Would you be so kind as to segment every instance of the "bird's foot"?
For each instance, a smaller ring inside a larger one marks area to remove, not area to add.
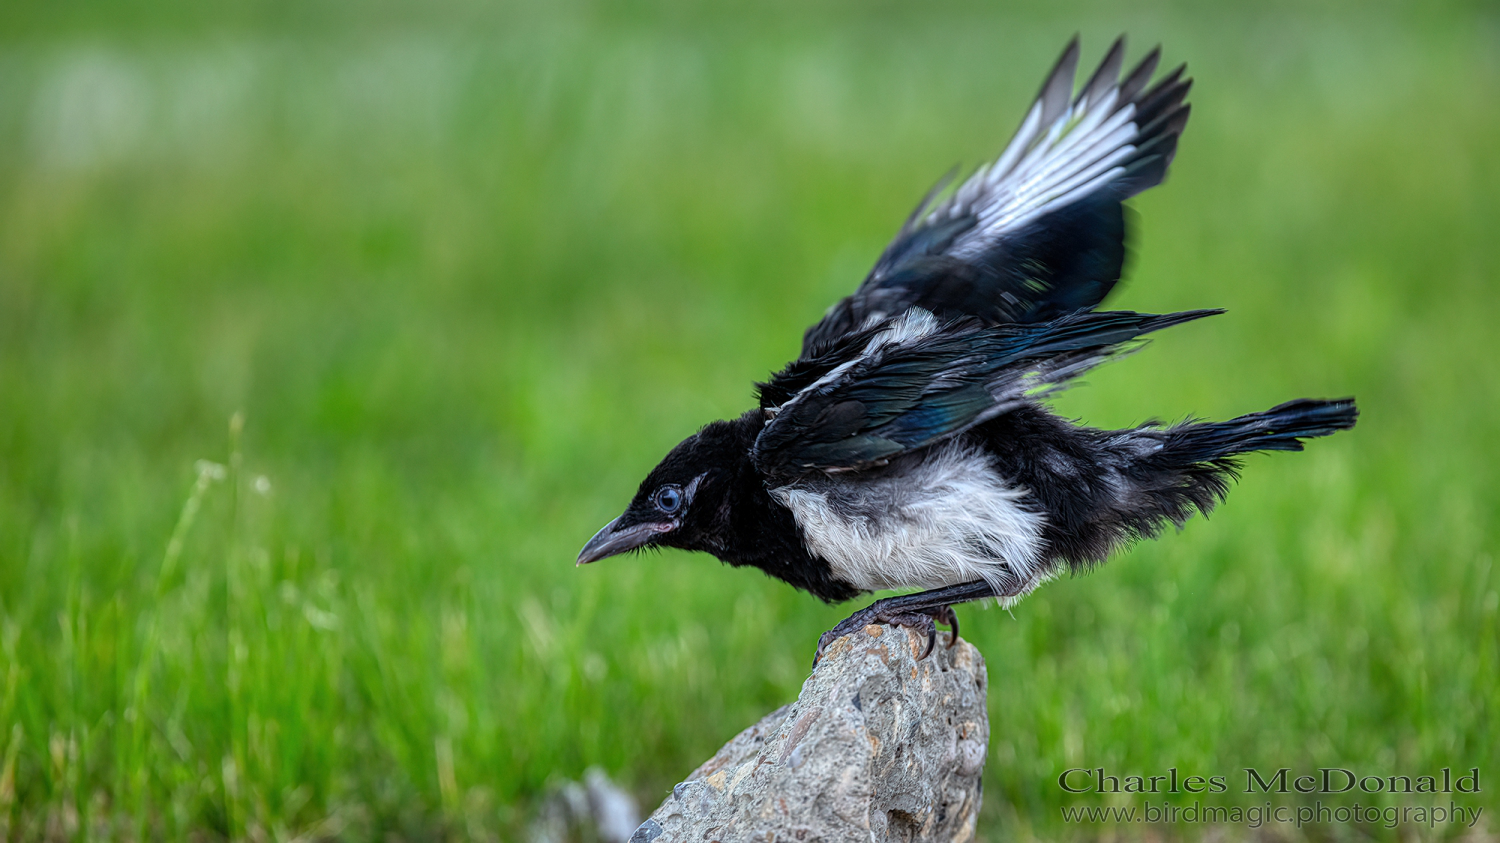
[[[882,599],[853,614],[820,636],[814,660],[814,668],[828,647],[839,638],[858,632],[873,624],[883,624],[914,629],[927,637],[927,645],[918,660],[924,660],[934,650],[937,634],[937,624],[941,623],[951,629],[948,645],[949,649],[957,642],[959,635],[958,620],[951,606],[945,605],[928,608],[910,609],[898,606],[884,605],[888,602]]]

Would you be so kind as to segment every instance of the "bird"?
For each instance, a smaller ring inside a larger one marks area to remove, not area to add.
[[[1303,450],[1304,440],[1352,428],[1359,414],[1354,399],[1300,399],[1224,421],[1151,422],[1125,429],[1099,429],[1055,414],[1046,399],[1091,369],[1142,346],[1146,334],[1223,313],[1216,308],[1158,314],[1097,309],[1120,279],[1125,258],[1126,200],[1164,181],[1190,113],[1185,64],[1156,78],[1159,46],[1124,73],[1125,38],[1117,39],[1089,79],[1073,93],[1080,51],[1077,35],[1067,45],[1005,150],[950,191],[951,173],[925,195],[853,294],[837,302],[804,334],[799,357],[756,387],[757,405],[737,418],[711,422],[679,443],[648,473],[624,511],[590,538],[576,558],[579,566],[631,551],[665,547],[705,552],[732,566],[750,566],[832,604],[884,589],[906,592],[874,601],[820,636],[813,664],[837,638],[880,622],[915,629],[932,652],[939,624],[950,627],[948,647],[958,640],[957,604],[992,599],[1007,608],[1057,575],[1090,571],[1119,550],[1211,510],[1224,499],[1247,453]]]

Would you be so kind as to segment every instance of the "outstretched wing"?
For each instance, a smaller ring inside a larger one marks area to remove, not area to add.
[[[1125,256],[1124,200],[1162,181],[1190,112],[1184,101],[1191,84],[1181,66],[1147,89],[1160,57],[1155,49],[1122,79],[1124,38],[1116,41],[1095,73],[1074,98],[1071,94],[1080,51],[1076,36],[1065,50],[1010,144],[996,161],[977,170],[945,200],[937,202],[948,180],[939,183],[921,202],[855,294],[840,301],[804,335],[803,357],[815,356],[846,335],[895,316],[915,305],[947,320],[969,315],[989,324],[1039,322],[1098,305],[1119,279]]]
[[[751,452],[756,468],[767,476],[795,476],[811,470],[831,471],[856,470],[879,464],[901,453],[934,444],[992,418],[1102,362],[1125,344],[1147,333],[1220,312],[1208,309],[1159,315],[1124,312],[1076,312],[1045,323],[986,326],[974,318],[945,323],[915,307],[897,319],[842,339],[822,357],[795,362],[760,388],[761,408],[768,418]]]

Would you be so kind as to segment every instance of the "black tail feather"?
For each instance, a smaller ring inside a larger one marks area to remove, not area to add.
[[[1073,535],[1058,544],[1066,547],[1064,554],[1076,571],[1103,560],[1118,543],[1156,537],[1169,523],[1180,527],[1196,512],[1206,515],[1223,500],[1238,475],[1240,455],[1258,451],[1301,451],[1304,439],[1323,436],[1353,427],[1359,415],[1353,399],[1324,400],[1301,399],[1223,422],[1187,422],[1164,429],[1151,426],[1121,432],[1116,441],[1122,448],[1121,474],[1126,491],[1093,513],[1088,522],[1074,526]]]
[[[1358,411],[1353,398],[1331,400],[1299,399],[1285,403],[1266,411],[1246,415],[1225,422],[1180,424],[1162,432],[1162,456],[1175,462],[1193,463],[1214,461],[1256,451],[1302,451],[1304,439],[1324,436],[1353,427],[1358,417]]]
[[[1324,436],[1354,426],[1358,413],[1353,399],[1321,400],[1303,399],[1223,422],[1188,422],[1168,427],[1153,423],[1125,430],[1082,430],[1038,407],[1024,407],[998,417],[975,432],[983,436],[1004,475],[1031,490],[1047,517],[1043,534],[1053,558],[1078,573],[1106,560],[1114,551],[1133,542],[1156,537],[1169,526],[1181,526],[1196,513],[1208,514],[1226,495],[1238,474],[1240,455],[1256,451],[1302,450],[1302,439]]]

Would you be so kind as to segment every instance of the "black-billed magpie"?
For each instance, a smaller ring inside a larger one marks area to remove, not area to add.
[[[1046,394],[1139,342],[1146,333],[1222,312],[1201,309],[1164,315],[1094,311],[1120,278],[1125,252],[1124,200],[1163,181],[1189,114],[1183,65],[1150,85],[1159,60],[1157,49],[1122,77],[1123,37],[1075,96],[1072,88],[1080,51],[1074,37],[1005,151],[944,197],[945,179],[924,198],[855,293],[834,305],[805,335],[800,357],[758,388],[759,406],[736,419],[711,423],[679,444],[649,473],[626,510],[584,545],[579,565],[653,545],[705,551],[734,566],[752,566],[832,603],[884,588],[924,590],[876,601],[824,634],[817,649],[874,621],[916,627],[935,642],[935,621],[957,627],[952,604],[992,597],[1007,606],[1065,570],[1082,572],[1134,540],[1152,537],[1221,502],[1238,470],[1237,456],[1255,451],[1302,450],[1302,440],[1350,428],[1358,418],[1354,400],[1299,400],[1227,421],[1102,430],[1065,421],[1042,405]]]

